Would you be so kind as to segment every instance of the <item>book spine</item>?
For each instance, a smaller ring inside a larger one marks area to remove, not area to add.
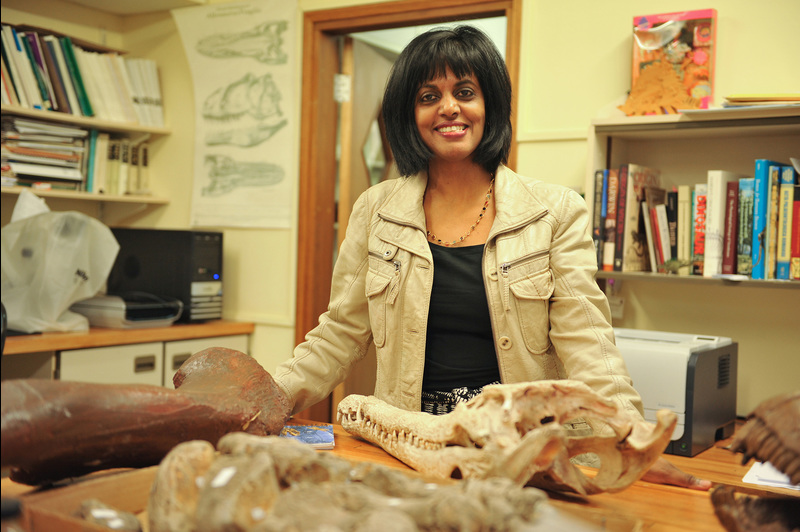
[[[55,58],[52,52],[52,48],[43,38],[39,38],[39,44],[53,92],[53,96],[56,103],[55,110],[68,114],[72,113],[68,100],[65,87]]]
[[[800,280],[800,184],[794,186],[792,209],[792,217],[791,248],[790,273],[790,279],[795,280]]]
[[[9,39],[13,45],[12,53],[13,59],[19,72],[25,94],[30,108],[42,110],[44,108],[32,69],[32,67],[26,53],[20,36],[13,27],[3,26],[9,30]]]
[[[603,225],[602,210],[603,188],[604,176],[607,172],[604,170],[596,170],[594,183],[593,200],[593,216],[592,237],[595,248],[595,252],[598,268],[602,268],[602,243]]]
[[[792,234],[794,230],[793,225],[793,211],[792,207],[795,182],[796,181],[794,168],[790,166],[782,167],[780,180],[778,226],[776,262],[776,279],[783,280],[790,280],[791,244]]]
[[[58,40],[55,36],[45,36],[44,41],[46,45],[55,59],[59,78],[60,78],[68,101],[68,104],[71,114],[78,116],[82,116],[80,105],[76,94],[74,84],[69,72],[64,55],[63,50]]]
[[[766,263],[767,259],[766,255],[768,247],[767,232],[770,195],[770,182],[769,167],[781,164],[765,159],[756,159],[755,164],[754,181],[754,200],[752,242],[752,263],[751,278],[759,280],[766,279],[767,268]]]
[[[619,185],[618,174],[618,170],[614,169],[609,171],[608,181],[607,206],[604,241],[603,258],[603,271],[613,271],[614,267],[615,244],[616,234],[616,211]]]
[[[655,259],[655,271],[658,272],[665,273],[665,263],[662,251],[661,236],[658,226],[658,216],[655,207],[649,207],[648,212],[653,238],[653,252]]]
[[[641,217],[644,221],[645,233],[646,233],[648,254],[650,266],[650,270],[653,274],[658,272],[658,260],[655,254],[655,237],[652,226],[649,209],[646,202],[642,202],[641,205],[642,212],[641,213]]]
[[[668,191],[666,195],[666,207],[669,226],[670,248],[671,257],[676,260],[678,256],[677,249],[678,242],[677,244],[678,206],[677,191]]]
[[[625,222],[627,199],[629,184],[629,170],[628,165],[624,165],[619,168],[618,194],[616,210],[615,239],[615,246],[613,264],[614,271],[622,271],[625,241]]]
[[[736,273],[738,232],[738,208],[739,186],[738,180],[732,180],[727,183],[726,192],[725,215],[723,242],[723,252],[721,272],[724,274],[732,274]]]
[[[707,186],[704,182],[695,186],[695,197],[693,209],[693,242],[692,275],[703,275],[705,250],[705,234],[706,212]]]
[[[81,110],[83,115],[89,117],[94,116],[94,112],[91,103],[88,98],[79,67],[76,60],[72,43],[70,38],[66,36],[59,40],[70,75],[72,79]]]
[[[689,264],[692,256],[691,236],[692,216],[692,190],[690,185],[682,185],[678,187],[678,245],[677,256],[679,263],[678,275],[689,275],[691,271]]]
[[[737,266],[736,270],[738,274],[747,275],[751,275],[752,269],[752,245],[753,225],[754,203],[754,178],[744,178],[739,180],[738,234],[737,249]]]
[[[21,83],[20,74],[18,71],[11,55],[12,53],[7,35],[6,25],[2,25],[2,31],[0,31],[0,41],[2,44],[2,57],[7,69],[9,77],[8,81],[12,85],[18,101],[18,104],[23,107],[30,107],[25,97],[24,91]]]
[[[770,166],[770,195],[767,218],[766,239],[767,246],[765,256],[765,279],[775,279],[776,269],[777,241],[778,223],[779,193],[781,166]]]
[[[669,231],[669,226],[665,204],[659,204],[655,206],[656,216],[658,224],[658,238],[660,245],[662,261],[664,263],[672,259],[671,258]]]
[[[45,81],[43,75],[42,67],[32,45],[33,37],[21,31],[19,34],[22,45],[30,65],[43,107],[46,110],[53,110],[52,100]]]

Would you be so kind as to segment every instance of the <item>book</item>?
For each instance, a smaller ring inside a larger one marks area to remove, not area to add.
[[[671,250],[669,234],[669,227],[666,208],[666,204],[662,203],[655,206],[654,208],[657,225],[654,229],[658,235],[657,240],[659,244],[660,256],[660,265],[665,264],[672,259],[671,254]],[[659,271],[664,267],[660,266]]]
[[[648,252],[650,271],[655,272],[661,271],[658,269],[663,263],[663,258],[661,254],[657,221],[655,217],[655,209],[656,205],[663,204],[666,200],[666,190],[660,187],[648,186],[644,188],[644,194],[646,209],[646,222],[645,229],[650,225],[651,237],[648,241]],[[652,254],[649,249],[652,244]]]
[[[43,38],[45,44],[55,59],[56,64],[59,77],[63,86],[67,99],[70,113],[77,116],[82,116],[81,110],[75,90],[74,83],[70,75],[64,56],[63,50],[57,38],[51,35],[45,35]]]
[[[5,61],[6,67],[9,73],[10,81],[14,87],[19,104],[23,107],[31,108],[31,104],[28,102],[22,82],[21,73],[17,68],[14,56],[15,51],[11,47],[12,45],[9,39],[10,33],[10,28],[3,24],[0,32],[0,36],[2,43],[2,56]]]
[[[326,450],[334,449],[335,443],[332,424],[290,424],[283,427],[280,432],[279,437],[294,439],[309,445],[315,449]]]
[[[770,166],[781,166],[781,163],[766,159],[756,159],[755,163],[754,182],[753,217],[752,242],[752,263],[751,278],[759,280],[767,279],[767,264],[768,236],[767,232],[771,186]]]
[[[116,194],[127,194],[129,191],[130,156],[131,147],[131,143],[129,139],[124,138],[120,140],[119,158],[119,162],[117,174]]]
[[[606,182],[607,170],[600,169],[595,171],[593,207],[593,216],[592,237],[595,248],[598,269],[602,267],[602,238],[604,226],[603,212],[604,184]]]
[[[93,108],[86,92],[81,71],[76,60],[75,53],[70,36],[60,37],[59,41],[65,60],[76,94],[81,111],[84,116],[90,117],[95,115]]]
[[[683,109],[707,109],[713,101],[716,39],[716,9],[706,9],[637,16],[633,20],[633,47],[631,89],[629,98],[621,108],[627,115],[668,114],[679,112]]]
[[[42,110],[44,108],[39,89],[33,71],[32,67],[23,43],[24,39],[22,39],[14,28],[3,24],[2,29],[8,44],[9,42],[10,58],[14,63],[16,71],[19,73],[20,84],[25,95],[25,100],[30,108]]]
[[[725,217],[724,224],[723,241],[722,274],[736,274],[738,233],[738,209],[739,187],[739,179],[727,183],[726,192]]]
[[[68,167],[47,165],[23,162],[9,161],[8,164],[15,176],[19,177],[23,176],[45,178],[49,178],[80,181],[84,180],[80,169]]]
[[[778,220],[780,179],[782,167],[778,166],[770,166],[769,170],[770,180],[770,192],[767,217],[766,236],[765,266],[766,270],[765,275],[766,279],[775,279],[776,267]]]
[[[44,36],[39,36],[39,42],[49,78],[56,104],[54,110],[68,114],[72,114],[72,112],[63,79],[58,66],[57,60],[54,54],[52,44],[45,41]]]
[[[614,265],[615,246],[616,232],[616,213],[618,190],[618,169],[609,169],[608,173],[607,194],[607,204],[604,239],[603,246],[603,258],[602,269],[605,271],[614,271]]]
[[[797,227],[798,221],[793,219],[793,199],[796,177],[794,167],[786,166],[781,169],[779,195],[779,207],[776,257],[776,273],[775,278],[781,280],[790,280],[791,244],[793,232],[800,232]]]
[[[736,273],[750,276],[752,269],[752,241],[753,229],[754,197],[754,187],[755,179],[751,177],[739,180],[738,232],[737,247],[737,262]]]
[[[139,167],[138,178],[138,189],[137,193],[142,194],[151,194],[150,188],[149,161],[149,143],[145,141],[138,144],[138,150],[139,153],[138,158]]]
[[[44,62],[38,47],[38,37],[30,32],[17,32],[20,38],[32,70],[39,92],[42,103],[45,110],[51,110],[55,109],[52,95],[52,91],[49,87],[49,79],[46,79],[46,75],[44,67]]]
[[[673,189],[673,190],[667,192],[665,202],[669,227],[670,246],[671,256],[673,259],[677,259],[677,200],[677,191]]]
[[[704,277],[711,277],[722,272],[723,247],[724,241],[726,200],[727,192],[727,183],[735,181],[748,176],[725,170],[709,170],[707,174],[705,232],[705,249],[702,273]]]
[[[119,184],[120,148],[120,139],[110,139],[108,145],[108,153],[105,177],[105,193],[113,195],[122,194],[119,190]]]
[[[660,187],[660,171],[639,164],[625,164],[620,167],[619,174],[619,197],[616,216],[617,220],[614,270],[623,272],[648,271],[646,243],[646,238],[643,223],[640,219],[640,203],[645,200],[644,195],[645,186]]]
[[[678,271],[678,275],[689,275],[691,271],[689,264],[692,256],[691,236],[692,232],[692,189],[690,185],[680,185],[678,188],[678,222],[677,235],[678,239],[677,252],[677,257],[680,265]]]
[[[698,183],[695,187],[694,191],[693,208],[693,224],[692,228],[693,232],[692,243],[692,267],[691,271],[693,275],[703,275],[704,267],[705,249],[706,211],[707,183]]]
[[[96,147],[94,155],[94,176],[91,188],[87,188],[87,192],[98,193],[106,193],[106,179],[108,163],[109,141],[110,137],[109,133],[103,132],[99,132],[96,141]]]
[[[652,226],[651,217],[651,212],[647,205],[646,201],[641,204],[642,211],[641,216],[644,222],[645,232],[647,240],[648,255],[649,259],[650,270],[653,274],[658,272],[658,259],[656,255],[656,246],[655,237]]]
[[[794,186],[792,209],[792,213],[793,227],[791,235],[791,248],[790,271],[790,279],[795,280],[800,280],[800,184]]]

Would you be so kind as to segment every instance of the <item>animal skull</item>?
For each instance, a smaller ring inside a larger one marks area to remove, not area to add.
[[[640,478],[656,460],[668,444],[678,417],[668,410],[659,411],[655,425],[632,417],[579,381],[553,380],[485,386],[481,394],[467,402],[457,405],[453,412],[440,416],[398,409],[372,396],[349,395],[338,405],[338,417],[344,429],[373,443],[420,472],[438,478],[475,478],[506,477],[522,485],[529,484],[549,489],[572,490],[582,494],[621,491]],[[563,425],[578,418],[593,419],[606,435],[575,436]],[[569,458],[593,452],[601,458],[601,466],[593,479],[584,474]]]

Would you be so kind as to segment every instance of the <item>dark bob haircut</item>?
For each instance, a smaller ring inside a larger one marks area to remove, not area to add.
[[[429,161],[433,154],[423,141],[418,131],[415,116],[415,103],[418,91],[422,84],[437,77],[445,75],[448,66],[457,78],[473,74],[477,79],[484,95],[485,105],[485,121],[484,134],[474,154],[474,161],[490,172],[494,172],[499,164],[507,162],[512,137],[511,122],[511,83],[505,62],[492,41],[481,31],[474,27],[465,25],[449,29],[433,29],[421,34],[413,39],[402,52],[392,67],[385,90],[382,108],[387,137],[400,174],[404,176],[412,175],[426,169]]]

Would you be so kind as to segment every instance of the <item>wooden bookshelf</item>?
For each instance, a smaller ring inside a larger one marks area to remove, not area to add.
[[[663,187],[668,189],[682,185],[693,185],[706,181],[708,169],[724,169],[747,175],[753,175],[755,158],[764,158],[789,162],[789,157],[797,157],[797,148],[800,144],[800,105],[769,106],[688,111],[681,114],[649,116],[617,117],[594,120],[591,126],[585,183],[585,198],[594,198],[594,172],[600,168],[618,168],[621,164],[632,163],[660,169]],[[624,273],[616,272],[598,272],[598,278],[610,278],[640,281],[657,279],[663,281],[701,283],[719,286],[737,286],[783,288],[798,288],[799,282],[749,280],[741,281],[673,275],[645,272]],[[593,210],[593,201],[587,201],[590,214]]]
[[[169,135],[171,131],[167,128],[144,126],[137,123],[102,120],[90,117],[76,116],[71,114],[54,111],[31,109],[18,106],[3,104],[0,108],[2,115],[10,115],[53,122],[85,128],[127,135],[145,134],[158,135]]]

